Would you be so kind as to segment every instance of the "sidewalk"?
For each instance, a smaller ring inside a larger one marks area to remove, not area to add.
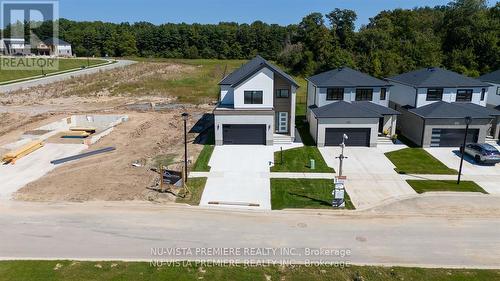
[[[269,173],[270,178],[275,178],[296,179],[333,179],[337,175],[334,173],[294,173],[278,172],[273,173]],[[222,177],[224,173],[222,172],[189,172],[189,178],[210,177]]]

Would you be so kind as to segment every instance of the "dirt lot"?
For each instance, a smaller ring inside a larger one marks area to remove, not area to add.
[[[5,95],[0,94],[0,145],[15,141],[24,132],[72,114],[97,113],[102,114],[127,114],[130,120],[120,125],[111,133],[89,149],[96,149],[113,145],[118,149],[111,153],[84,159],[63,165],[40,179],[24,187],[15,195],[16,199],[34,201],[57,201],[66,200],[75,201],[98,200],[140,200],[155,199],[155,195],[147,189],[158,178],[157,174],[148,169],[161,163],[169,164],[169,168],[180,169],[180,164],[174,164],[183,160],[183,131],[181,113],[185,111],[191,114],[188,126],[193,126],[204,113],[210,112],[214,108],[208,104],[208,99],[198,100],[197,105],[178,102],[178,96],[183,93],[174,87],[161,86],[161,82],[172,83],[183,77],[196,76],[199,70],[197,66],[172,63],[139,63],[126,68],[69,80]],[[160,111],[142,111],[129,108],[130,104],[149,104],[151,103],[168,105]],[[189,143],[189,157],[194,163],[203,145]],[[136,161],[146,166],[133,168],[132,163]],[[191,133],[188,139],[193,140],[198,134]]]

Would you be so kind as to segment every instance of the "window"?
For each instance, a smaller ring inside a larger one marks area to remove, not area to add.
[[[497,87],[496,95],[499,95],[500,97],[500,87]]]
[[[426,100],[429,101],[441,101],[442,99],[443,93],[443,89],[441,88],[429,88],[427,91],[427,95]]]
[[[481,95],[481,101],[484,101],[485,100],[485,96],[486,90],[485,88],[482,88]]]
[[[263,104],[263,91],[245,91],[244,94],[244,104]]]
[[[380,100],[385,101],[386,99],[386,93],[387,89],[385,88],[381,88],[380,96]]]
[[[289,98],[289,90],[287,89],[276,89],[276,97],[279,98]]]
[[[372,101],[373,99],[373,89],[356,89],[356,95],[355,100],[358,101]]]
[[[327,89],[327,93],[326,100],[329,101],[339,101],[344,99],[344,88],[329,88]]]
[[[457,102],[470,102],[472,101],[472,97],[473,93],[472,89],[459,89],[461,90],[457,90],[457,94],[456,99]]]

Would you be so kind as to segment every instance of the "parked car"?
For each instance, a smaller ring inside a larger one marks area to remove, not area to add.
[[[487,144],[468,143],[465,147],[465,154],[469,155],[474,158],[477,163],[489,164],[493,164],[500,163],[500,153],[494,146]]]

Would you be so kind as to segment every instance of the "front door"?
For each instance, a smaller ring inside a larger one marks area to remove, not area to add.
[[[288,112],[278,112],[277,117],[277,132],[280,133],[288,133]]]

